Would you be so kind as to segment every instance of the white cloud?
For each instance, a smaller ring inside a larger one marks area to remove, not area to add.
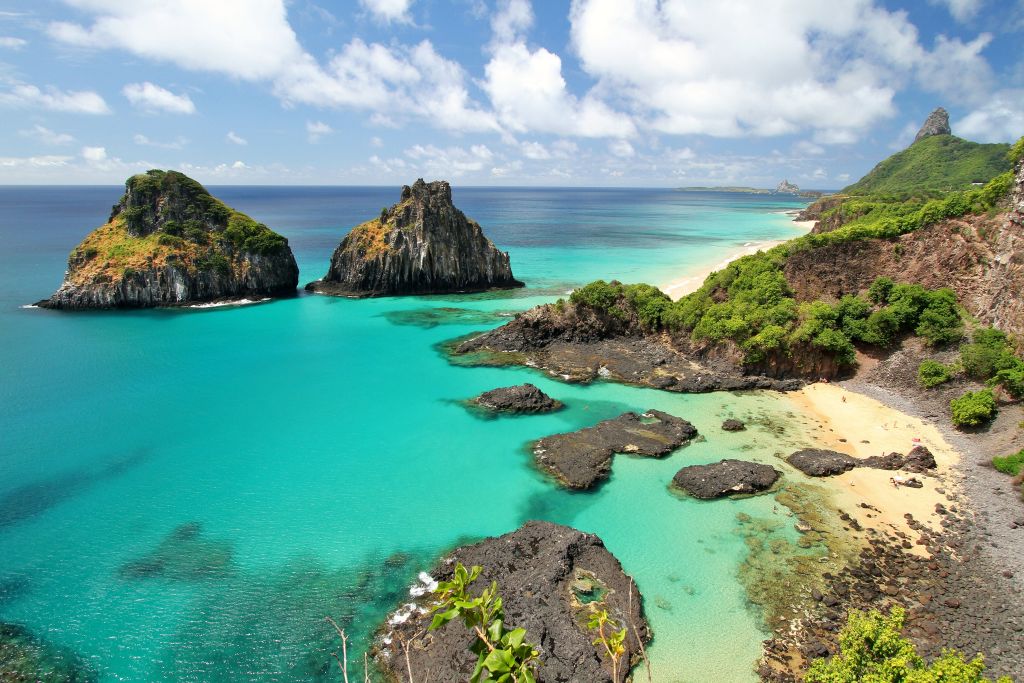
[[[23,157],[0,157],[0,168],[21,168],[25,167],[40,168],[47,168],[67,166],[72,159],[70,156],[46,155],[41,156]]]
[[[411,21],[408,13],[413,1],[414,0],[359,0],[360,4],[376,18],[388,22],[396,22],[407,23]]]
[[[37,124],[30,129],[19,131],[19,135],[36,139],[44,144],[54,146],[69,144],[75,140],[70,134],[56,132]]]
[[[551,158],[551,154],[543,144],[534,141],[532,142],[524,142],[520,147],[523,156],[529,159],[538,160],[545,160]]]
[[[320,121],[314,122],[306,122],[306,129],[309,143],[317,143],[323,136],[331,134],[333,130],[329,125]]]
[[[187,94],[177,95],[168,90],[149,82],[126,84],[122,90],[122,94],[136,107],[151,112],[162,111],[181,114],[193,114],[196,110],[195,105]]]
[[[627,140],[616,140],[609,144],[609,152],[617,157],[624,158],[634,157],[636,153],[634,148]]]
[[[595,96],[589,94],[580,100],[570,93],[561,72],[561,57],[543,48],[532,51],[522,42],[497,46],[485,68],[486,77],[482,85],[497,113],[500,122],[513,131],[520,132],[532,131],[591,137],[629,137],[636,133],[634,125],[627,115],[615,111]]]
[[[494,156],[492,151],[484,145],[473,145],[467,150],[461,147],[440,148],[433,145],[415,145],[405,151],[405,155],[414,162],[414,167],[421,170],[422,175],[437,178],[460,177],[470,172],[480,171]]]
[[[794,144],[793,150],[797,155],[808,156],[816,156],[824,154],[825,150],[823,147],[810,141],[802,140]]]
[[[952,126],[954,133],[969,139],[984,142],[1014,142],[1024,134],[1024,89],[1011,90],[997,91],[981,106],[972,111]]]
[[[614,92],[627,101],[636,121],[648,128],[670,134],[704,134],[723,137],[771,136],[812,130],[815,143],[830,144],[853,142],[872,125],[895,113],[893,97],[908,79],[917,77],[923,87],[945,93],[971,89],[966,81],[984,72],[987,66],[979,53],[989,38],[982,36],[968,43],[942,37],[931,52],[919,43],[917,30],[904,12],[889,12],[868,0],[838,0],[824,4],[816,0],[778,0],[760,3],[722,3],[687,0],[660,3],[652,0],[574,0],[570,14],[572,43],[586,72],[599,80],[595,92]],[[956,66],[943,72],[937,67],[952,59]]]
[[[237,134],[233,131],[228,131],[225,137],[227,141],[235,145],[244,146],[248,144],[248,141],[244,138]]]
[[[0,48],[19,50],[26,45],[28,41],[15,37],[0,36]]]
[[[811,174],[812,179],[820,180],[827,179],[828,175],[825,169],[818,167]]]
[[[983,0],[930,0],[931,4],[945,6],[956,20],[960,22],[965,22],[974,17],[981,7]]]
[[[153,140],[142,134],[134,134],[133,141],[136,145],[147,146],[164,149],[182,149],[189,141],[185,138],[180,136],[173,141],[169,142],[162,142]]]
[[[383,147],[384,143],[380,137],[376,136],[372,136],[369,141],[371,146],[377,148]]]
[[[491,21],[491,27],[495,43],[500,44],[505,44],[517,41],[523,33],[533,25],[534,17],[529,0],[499,0],[497,10],[493,15]]]
[[[36,107],[56,111],[75,113],[96,114],[107,114],[111,112],[104,99],[97,93],[90,91],[62,91],[49,85],[45,90],[33,85],[16,83],[6,92],[0,93],[0,105],[19,107]]]
[[[87,146],[82,148],[81,153],[82,157],[88,162],[93,163],[100,163],[106,161],[108,157],[105,147],[99,146]]]

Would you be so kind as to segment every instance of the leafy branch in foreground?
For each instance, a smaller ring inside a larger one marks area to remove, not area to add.
[[[588,623],[588,628],[597,633],[597,637],[592,644],[602,646],[611,664],[613,681],[618,681],[619,666],[622,657],[625,653],[625,641],[627,633],[627,628],[618,629],[618,623],[609,616],[607,610],[598,610],[594,609]]]
[[[991,683],[981,675],[985,669],[983,657],[979,655],[967,662],[959,652],[947,650],[929,666],[918,654],[912,642],[901,634],[906,611],[896,606],[888,616],[874,610],[867,614],[855,611],[850,613],[847,624],[840,634],[840,653],[827,660],[821,659],[813,661],[805,679],[807,683]],[[1008,677],[1002,677],[995,683],[1013,683]]]
[[[460,619],[477,637],[470,649],[479,657],[469,683],[534,683],[539,654],[535,647],[525,641],[526,630],[522,628],[507,630],[504,621],[503,604],[495,581],[476,598],[470,594],[470,586],[480,575],[482,568],[474,565],[470,570],[458,562],[452,581],[440,582],[434,592],[438,602],[434,607],[434,615],[428,630],[437,630],[453,619]]]

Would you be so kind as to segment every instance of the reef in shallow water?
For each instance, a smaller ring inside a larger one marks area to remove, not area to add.
[[[73,651],[45,642],[22,626],[15,624],[0,622],[0,679],[6,683],[92,683],[98,679],[84,661]]]
[[[232,571],[233,551],[230,542],[209,539],[204,536],[201,525],[197,522],[190,522],[177,527],[149,554],[123,565],[120,572],[123,578],[159,578],[183,581],[191,581],[224,577]]]

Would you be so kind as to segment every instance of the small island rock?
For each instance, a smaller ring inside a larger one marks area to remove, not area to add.
[[[521,385],[497,388],[483,393],[474,399],[473,403],[485,409],[497,412],[518,413],[542,413],[556,411],[563,407],[562,403],[550,397],[534,385],[529,383]]]
[[[380,215],[353,228],[344,238],[332,256],[328,272],[322,279],[309,283],[305,289],[325,294],[355,297],[473,292],[525,286],[512,275],[508,253],[499,251],[484,234],[479,224],[466,216],[452,204],[450,184],[444,180],[426,183],[421,178],[411,186],[403,186],[399,203],[381,211]]]
[[[614,453],[625,453],[650,456],[664,456],[697,436],[697,429],[688,421],[658,410],[651,410],[642,415],[632,412],[625,413],[616,418],[603,421],[594,426],[576,431],[544,437],[535,443],[533,450],[537,465],[551,474],[566,487],[574,489],[589,489],[609,476]]]
[[[746,429],[745,423],[737,419],[730,418],[724,421],[721,426],[722,430],[731,432],[742,431]]]
[[[770,489],[780,477],[780,472],[768,465],[732,459],[724,459],[717,463],[684,467],[677,472],[672,481],[672,485],[694,497],[706,500],[741,494],[751,495]]]
[[[787,458],[787,462],[805,474],[814,477],[827,477],[843,473],[853,469],[858,465],[857,459],[845,454],[835,451],[823,449],[807,448],[793,453]]]
[[[457,549],[432,571],[433,580],[451,580],[456,564],[483,567],[474,589],[496,582],[503,601],[506,625],[526,629],[526,641],[538,646],[541,664],[537,672],[539,682],[573,681],[623,683],[640,657],[640,643],[650,641],[650,632],[644,616],[642,598],[616,558],[606,548],[598,536],[548,522],[530,521],[514,532]],[[464,681],[470,678],[477,657],[468,650],[474,637],[458,619],[435,631],[425,631],[407,651],[412,671],[429,672],[433,681]],[[405,654],[401,645],[426,628],[430,618],[419,609],[429,609],[431,595],[428,591],[391,615],[379,634],[375,658],[389,680],[405,680]],[[628,631],[618,680],[613,680],[609,666],[585,625],[591,609],[603,609]]]
[[[198,182],[176,171],[151,170],[127,179],[126,192],[114,207],[107,223],[90,233],[69,256],[68,269],[60,289],[37,306],[58,309],[99,309],[168,306],[197,302],[294,294],[298,281],[298,268],[286,238],[217,200]]]

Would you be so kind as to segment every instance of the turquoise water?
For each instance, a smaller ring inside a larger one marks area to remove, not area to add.
[[[764,634],[735,574],[747,548],[737,531],[736,514],[776,515],[772,497],[702,503],[671,495],[666,486],[678,467],[735,455],[767,461],[792,438],[761,428],[730,435],[716,428],[724,416],[760,416],[784,421],[789,405],[772,394],[685,396],[603,383],[585,387],[557,383],[532,370],[453,367],[436,349],[439,342],[499,323],[485,314],[521,310],[597,277],[661,283],[723,258],[747,242],[791,237],[795,230],[782,211],[799,205],[772,197],[679,193],[663,190],[532,190],[455,189],[455,202],[512,256],[513,271],[531,287],[507,294],[353,301],[309,296],[232,309],[73,314],[21,308],[58,286],[67,253],[119,196],[119,188],[0,188],[0,620],[19,622],[53,643],[75,649],[105,681],[258,681],[337,680],[329,655],[337,647],[322,617],[332,615],[357,638],[357,650],[414,576],[455,544],[512,530],[528,518],[549,519],[599,534],[636,580],[656,635],[650,651],[656,681],[748,681]],[[575,429],[627,411],[654,407],[688,418],[707,438],[661,460],[618,456],[612,478],[594,494],[561,491],[532,468],[526,443],[547,434]],[[215,188],[221,198],[290,237],[305,282],[320,276],[343,230],[397,199],[397,190],[376,188],[232,188]],[[555,415],[484,420],[458,403],[484,390],[530,380],[569,406]],[[199,524],[198,535],[172,532],[185,524]]]

